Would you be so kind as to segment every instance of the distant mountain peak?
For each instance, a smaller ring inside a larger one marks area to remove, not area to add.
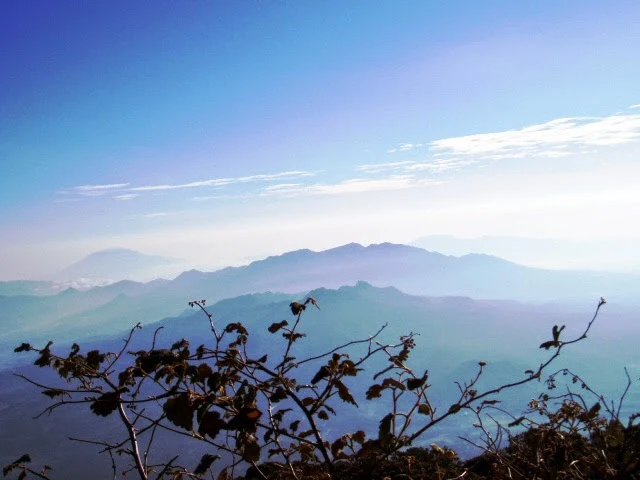
[[[53,280],[65,282],[78,282],[100,284],[126,279],[135,280],[149,280],[167,275],[172,276],[183,270],[184,261],[179,259],[147,254],[121,247],[115,247],[94,252],[51,276]]]

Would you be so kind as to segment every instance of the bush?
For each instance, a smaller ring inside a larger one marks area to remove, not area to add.
[[[101,417],[117,416],[123,427],[123,439],[96,443],[111,457],[113,473],[133,474],[140,478],[202,478],[217,473],[218,480],[243,475],[247,478],[408,478],[638,478],[639,431],[631,419],[625,428],[620,422],[620,404],[616,411],[579,378],[564,369],[551,375],[546,384],[553,391],[556,374],[572,375],[587,394],[596,396],[596,404],[588,405],[582,395],[571,393],[553,397],[546,393],[530,403],[528,412],[504,426],[497,422],[492,430],[485,426],[493,409],[499,409],[497,395],[516,386],[539,380],[565,347],[585,339],[605,300],[601,301],[581,336],[567,341],[560,339],[564,327],[554,326],[551,338],[539,347],[549,351],[549,358],[535,370],[528,370],[522,378],[482,391],[476,387],[486,364],[479,361],[476,375],[467,382],[458,382],[459,396],[451,405],[435,405],[429,395],[428,371],[416,372],[407,363],[416,341],[411,332],[394,343],[380,342],[384,326],[369,338],[355,340],[318,355],[295,359],[293,345],[307,339],[299,327],[308,307],[320,307],[311,296],[303,303],[291,302],[292,325],[287,320],[271,324],[267,331],[282,342],[278,355],[253,352],[249,332],[240,322],[216,327],[204,300],[190,302],[191,307],[201,309],[209,322],[212,340],[194,348],[184,339],[167,348],[156,348],[157,331],[148,350],[128,351],[139,324],[134,327],[119,352],[82,351],[75,343],[65,357],[51,351],[52,342],[40,349],[24,343],[15,350],[37,352],[36,366],[53,368],[64,382],[54,386],[35,383],[53,402],[43,413],[49,413],[64,405],[87,405],[92,413]],[[411,447],[430,429],[461,411],[473,412],[484,441],[475,445],[486,453],[463,463],[454,451],[432,444],[430,448]],[[324,425],[337,425],[345,406],[357,407],[361,401],[385,401],[386,413],[377,423],[377,429],[370,439],[362,428],[326,438]],[[181,465],[179,455],[152,463],[153,437],[160,431],[206,443],[211,449],[195,466]],[[48,478],[49,466],[37,471],[29,466],[30,458],[25,455],[5,468],[3,473]],[[379,366],[363,399],[356,398],[353,378],[360,376],[365,364]],[[528,429],[512,436],[511,429]],[[123,455],[127,465],[119,465]]]

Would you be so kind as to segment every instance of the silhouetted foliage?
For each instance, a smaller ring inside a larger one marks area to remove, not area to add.
[[[517,386],[539,380],[565,347],[585,339],[605,300],[601,301],[581,336],[565,341],[559,339],[564,327],[553,326],[552,339],[539,346],[551,354],[537,369],[527,370],[522,378],[483,391],[477,387],[487,362],[479,362],[475,376],[466,382],[456,382],[460,392],[453,404],[437,405],[430,397],[429,371],[416,372],[407,364],[416,345],[412,332],[392,344],[380,341],[384,326],[367,339],[354,340],[319,355],[296,359],[293,344],[306,339],[300,325],[308,303],[321,308],[311,296],[303,302],[292,302],[289,307],[295,319],[292,326],[285,320],[271,324],[266,330],[282,343],[280,350],[257,356],[249,347],[250,332],[239,322],[216,326],[202,299],[188,304],[201,309],[209,321],[213,339],[193,348],[187,340],[179,340],[167,349],[155,348],[157,331],[149,350],[128,351],[131,340],[140,325],[133,327],[120,352],[89,351],[85,355],[75,343],[66,357],[51,352],[52,341],[40,350],[25,342],[15,350],[37,352],[36,366],[53,368],[65,382],[54,386],[41,385],[23,376],[54,401],[43,413],[49,413],[62,406],[88,404],[91,412],[101,417],[118,416],[125,430],[122,440],[96,442],[111,458],[114,478],[118,472],[143,478],[211,478],[215,469],[218,479],[239,477],[266,479],[336,478],[527,479],[639,478],[640,428],[633,424],[634,415],[624,427],[619,416],[624,393],[616,409],[576,374],[560,369],[546,379],[546,392],[530,402],[528,410],[505,425],[493,420],[491,411],[501,411],[497,394]],[[437,424],[462,411],[472,412],[483,440],[474,444],[485,453],[463,463],[453,450],[433,443],[429,448],[411,446]],[[355,408],[367,401],[385,402],[386,412],[378,422],[377,434],[369,438],[363,428],[327,439],[322,424],[339,415],[342,404]],[[158,429],[206,443],[210,449],[193,468],[179,464],[179,454],[154,465],[148,458]],[[355,397],[352,380],[378,357],[387,361],[375,374],[362,400]],[[28,467],[31,458],[23,456],[5,468],[3,473],[48,478],[49,466],[37,471]],[[569,376],[581,391],[552,396],[557,375]],[[118,466],[115,460],[123,455],[130,460],[128,466]],[[311,365],[316,374],[303,378]],[[216,464],[224,456],[225,464]]]

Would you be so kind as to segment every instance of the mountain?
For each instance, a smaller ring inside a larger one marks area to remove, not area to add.
[[[418,247],[451,255],[459,256],[471,253],[480,253],[497,256],[520,264],[542,268],[593,270],[627,272],[640,272],[640,256],[637,249],[638,239],[628,238],[593,238],[582,240],[575,240],[556,238],[538,238],[495,236],[485,236],[473,238],[462,238],[446,235],[432,235],[419,238],[410,244]]]
[[[477,298],[511,299],[540,302],[549,301],[568,301],[599,298],[606,295],[635,300],[637,288],[640,284],[640,276],[594,272],[544,270],[523,266],[489,255],[471,254],[458,257],[445,255],[410,246],[384,243],[365,247],[355,243],[319,252],[301,250],[267,258],[242,267],[231,267],[211,273],[192,271],[184,273],[162,288],[167,292],[179,292],[184,295],[209,296],[214,295],[215,299],[239,294],[270,290],[293,292],[320,287],[333,288],[363,280],[378,286],[395,286],[408,293],[427,295],[459,295]]]
[[[408,295],[393,287],[379,288],[361,281],[355,285],[336,289],[318,288],[302,295],[256,294],[223,300],[208,307],[218,328],[232,322],[242,322],[249,330],[248,355],[268,353],[267,366],[276,365],[281,359],[283,339],[280,333],[272,334],[267,331],[269,324],[285,319],[293,323],[289,304],[293,298],[315,297],[321,309],[310,308],[302,317],[300,330],[308,335],[294,345],[291,354],[299,359],[319,354],[352,340],[367,339],[383,325],[388,324],[378,338],[382,342],[397,342],[400,335],[415,332],[417,345],[408,361],[409,366],[421,372],[428,368],[433,402],[436,408],[449,408],[458,390],[453,381],[468,381],[476,374],[479,359],[487,362],[483,383],[487,386],[522,376],[524,369],[536,367],[549,353],[537,347],[551,335],[551,327],[556,323],[566,324],[566,339],[579,335],[593,313],[591,307],[579,309],[552,305],[529,305],[511,301],[478,300],[462,297],[423,297]],[[108,457],[98,456],[96,446],[70,442],[67,437],[78,437],[80,432],[89,432],[92,440],[122,438],[122,433],[115,418],[104,419],[93,416],[87,407],[64,406],[37,420],[32,418],[51,402],[35,388],[6,371],[0,371],[0,431],[21,433],[3,437],[0,464],[5,464],[28,450],[37,462],[51,464],[60,478],[95,478],[96,464],[105,475],[111,471]],[[604,308],[588,340],[569,348],[558,361],[558,366],[569,366],[586,375],[593,387],[608,394],[624,382],[622,366],[637,359],[635,328],[638,316],[621,321],[613,311]],[[323,433],[330,442],[340,433],[362,429],[376,433],[380,418],[387,413],[389,404],[385,400],[367,401],[362,398],[376,371],[390,364],[383,355],[364,365],[366,369],[356,377],[348,379],[348,386],[359,401],[359,409],[335,400],[334,405],[340,414],[339,423],[332,419],[323,425]],[[175,341],[185,338],[191,342],[192,352],[199,344],[212,345],[212,335],[207,317],[195,307],[175,317],[147,325],[137,332],[127,350],[149,349],[156,337],[156,348],[167,348]],[[464,448],[458,437],[472,431],[473,418],[459,414],[432,431],[425,442]],[[195,465],[208,446],[173,436],[157,438],[158,452],[167,455],[180,452],[180,461]],[[534,382],[524,389],[512,390],[501,396],[505,409],[517,412],[546,388],[543,383]],[[61,380],[46,370],[33,366],[34,354],[13,354],[24,364],[11,367],[13,372],[26,374],[38,382],[55,384]],[[80,342],[83,353],[92,349],[118,351],[128,332],[123,330],[102,339]],[[311,378],[321,363],[310,363],[299,367],[297,377],[304,381]],[[66,353],[70,345],[60,343],[55,336],[54,352]],[[359,358],[367,345],[351,348],[352,359]],[[638,409],[640,399],[634,397],[632,407]],[[633,378],[638,377],[637,368],[629,371]]]
[[[146,281],[165,276],[174,276],[184,269],[186,262],[182,260],[153,255],[148,255],[132,250],[121,248],[112,248],[93,253],[73,264],[53,274],[51,279],[61,282],[75,282],[81,285],[94,285],[108,283],[125,279]]]
[[[55,337],[63,339],[79,339],[109,334],[136,323],[148,324],[167,316],[180,314],[192,299],[206,299],[210,302],[257,292],[281,292],[290,294],[320,287],[333,288],[365,281],[380,287],[394,286],[407,293],[435,296],[463,296],[477,298],[545,302],[551,301],[592,305],[603,295],[614,304],[637,304],[637,293],[640,289],[640,277],[628,274],[545,270],[521,266],[492,256],[473,254],[460,257],[448,256],[414,247],[387,243],[365,247],[354,243],[321,252],[301,250],[267,258],[241,267],[229,267],[213,272],[187,271],[172,280],[158,280],[146,283],[124,281],[83,291],[71,290],[47,297],[24,296],[0,297],[0,324],[5,326],[0,332],[0,347],[27,340],[34,341]],[[7,358],[4,352],[0,352],[0,364]]]

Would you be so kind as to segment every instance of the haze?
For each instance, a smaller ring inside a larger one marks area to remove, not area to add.
[[[15,2],[0,5],[0,41],[4,47],[0,88],[0,279],[40,278],[97,250],[118,247],[185,259],[204,268],[231,265],[303,247],[320,250],[346,243],[409,242],[431,234],[469,238],[491,236],[561,240],[570,245],[590,243],[589,260],[577,266],[623,270],[640,263],[634,244],[640,237],[640,95],[637,84],[640,73],[640,4],[634,1],[497,2],[305,2],[73,3],[41,1]],[[547,267],[569,268],[581,259],[556,255]]]

